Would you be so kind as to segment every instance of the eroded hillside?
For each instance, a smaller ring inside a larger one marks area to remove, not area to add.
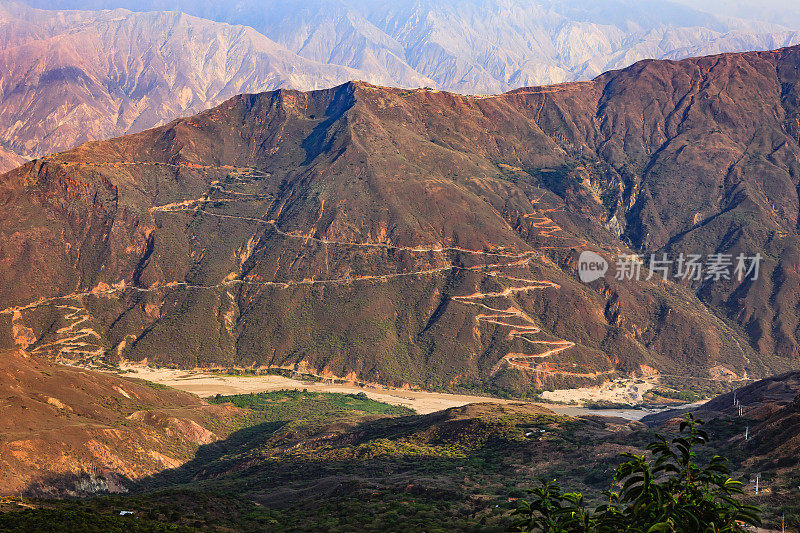
[[[356,82],[316,92],[281,91],[235,97],[219,107],[169,125],[34,161],[0,178],[0,251],[0,302],[4,344],[71,359],[121,358],[190,367],[279,366],[395,384],[522,391],[532,387],[593,382],[621,373],[662,375],[686,385],[761,376],[796,364],[798,277],[792,258],[797,255],[798,87],[799,48],[730,55],[678,61],[646,61],[588,82],[524,89],[493,97],[476,98],[435,91],[391,89]],[[587,248],[610,259],[633,252],[763,254],[759,280],[639,281],[607,279],[583,285],[574,273],[577,254]]]

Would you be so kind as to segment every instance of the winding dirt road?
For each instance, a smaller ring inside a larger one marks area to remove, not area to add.
[[[475,318],[477,325],[508,328],[510,338],[522,340],[532,351],[507,353],[491,370],[492,375],[505,365],[539,373],[554,374],[585,375],[551,368],[542,362],[551,356],[575,346],[572,341],[538,338],[542,331],[535,321],[514,301],[514,295],[523,292],[560,289],[559,285],[550,281],[517,277],[504,273],[507,269],[524,267],[542,254],[538,251],[484,250],[476,250],[455,246],[434,245],[400,246],[389,243],[340,241],[316,237],[312,233],[283,231],[276,220],[218,213],[206,209],[207,203],[248,201],[272,199],[270,195],[252,194],[229,190],[219,181],[213,181],[204,195],[197,199],[180,201],[152,207],[150,213],[189,212],[271,226],[276,233],[286,238],[332,246],[375,248],[423,254],[436,253],[448,264],[424,270],[326,279],[312,279],[277,281],[226,279],[214,285],[195,285],[184,282],[172,282],[162,286],[147,288],[127,286],[124,281],[106,289],[68,294],[2,310],[0,314],[11,313],[18,318],[23,310],[68,301],[78,304],[89,295],[108,295],[131,290],[142,292],[163,291],[167,289],[213,290],[236,285],[255,285],[286,289],[294,286],[328,284],[346,284],[375,281],[382,282],[401,277],[436,275],[451,270],[482,271],[506,288],[491,292],[480,292],[452,297],[452,301],[481,309]],[[76,356],[95,357],[102,355],[104,349],[96,332],[88,327],[77,328],[92,319],[84,306],[62,304],[55,307],[65,311],[64,321],[69,324],[56,332],[56,340],[34,347],[34,353],[58,348],[58,354],[65,359]],[[247,182],[260,176],[246,175],[255,169],[225,166],[136,162],[82,163],[64,162],[65,165],[87,165],[117,167],[149,165],[205,171],[215,170],[229,172],[229,179]],[[521,215],[538,237],[557,240],[557,233],[563,230],[547,214],[556,209],[535,209]],[[486,257],[484,265],[460,266],[447,259],[446,252]],[[215,192],[227,198],[211,198]],[[532,200],[532,204],[540,204],[542,197]],[[546,248],[552,249],[568,247],[552,245]],[[496,301],[507,302],[501,307],[497,307]],[[97,338],[97,343],[86,342],[90,338]],[[596,373],[584,376],[596,377]]]

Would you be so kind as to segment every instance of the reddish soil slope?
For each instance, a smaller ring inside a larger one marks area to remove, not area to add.
[[[36,493],[84,494],[100,491],[125,491],[130,482],[182,464],[192,458],[197,448],[227,435],[241,412],[234,407],[206,405],[195,396],[177,391],[154,388],[144,382],[122,379],[109,374],[58,365],[40,357],[31,356],[22,351],[0,351],[0,490],[1,494]]]

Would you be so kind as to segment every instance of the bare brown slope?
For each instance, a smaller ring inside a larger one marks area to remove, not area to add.
[[[799,142],[794,135],[797,48],[765,53],[734,54],[674,62],[644,62],[589,82],[526,89],[495,97],[475,98],[434,91],[390,89],[357,83],[309,93],[287,91],[239,96],[212,110],[140,134],[97,143],[31,163],[0,178],[2,268],[0,290],[7,344],[72,358],[110,356],[201,366],[306,366],[321,373],[356,374],[363,379],[430,386],[521,387],[603,380],[617,372],[659,372],[701,383],[763,375],[795,364],[792,301],[797,275],[777,275],[791,264],[796,232],[789,209]],[[588,287],[575,280],[575,254],[588,247],[612,257],[629,249],[764,254],[767,258],[761,280],[678,287],[670,282],[598,282]],[[771,292],[788,305],[767,305]],[[782,219],[776,202],[789,200]],[[765,139],[779,143],[767,153]]]
[[[69,494],[81,494],[108,490],[115,491],[126,490],[130,482],[182,464],[192,458],[197,448],[227,435],[233,422],[241,414],[234,408],[207,405],[194,396],[174,390],[156,389],[142,382],[118,378],[104,373],[61,366],[40,357],[33,357],[21,351],[3,351],[0,355],[0,493],[10,495],[39,490]]]
[[[588,112],[566,121],[559,110],[570,103],[564,95],[553,94],[543,106],[544,128],[566,133],[569,140],[597,154],[615,169],[605,190],[610,213],[622,224],[622,237],[638,250],[677,253],[763,253],[767,259],[758,282],[697,283],[691,288],[721,315],[740,323],[759,353],[774,353],[793,360],[798,356],[798,323],[796,311],[800,296],[794,265],[798,256],[798,176],[800,171],[798,72],[800,49],[796,47],[769,52],[724,55],[677,62],[643,62],[618,73],[608,73],[597,80],[604,88],[594,116]]]
[[[0,172],[6,172],[23,164],[27,161],[27,159],[12,151],[0,147]]]

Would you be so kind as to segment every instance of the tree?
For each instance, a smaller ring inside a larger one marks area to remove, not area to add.
[[[572,492],[564,493],[556,482],[541,480],[541,486],[529,491],[531,495],[530,501],[522,500],[515,511],[514,531],[553,533],[624,532],[639,533],[684,532],[723,533],[746,531],[745,526],[760,526],[760,509],[742,504],[735,496],[743,494],[741,483],[730,478],[726,458],[715,454],[704,467],[696,463],[695,446],[707,445],[710,437],[699,427],[704,423],[689,414],[680,425],[680,435],[668,443],[665,437],[657,435],[656,440],[648,445],[649,455],[621,454],[629,460],[617,467],[615,478],[620,492],[606,491],[610,503],[592,511],[586,510],[582,494]]]

